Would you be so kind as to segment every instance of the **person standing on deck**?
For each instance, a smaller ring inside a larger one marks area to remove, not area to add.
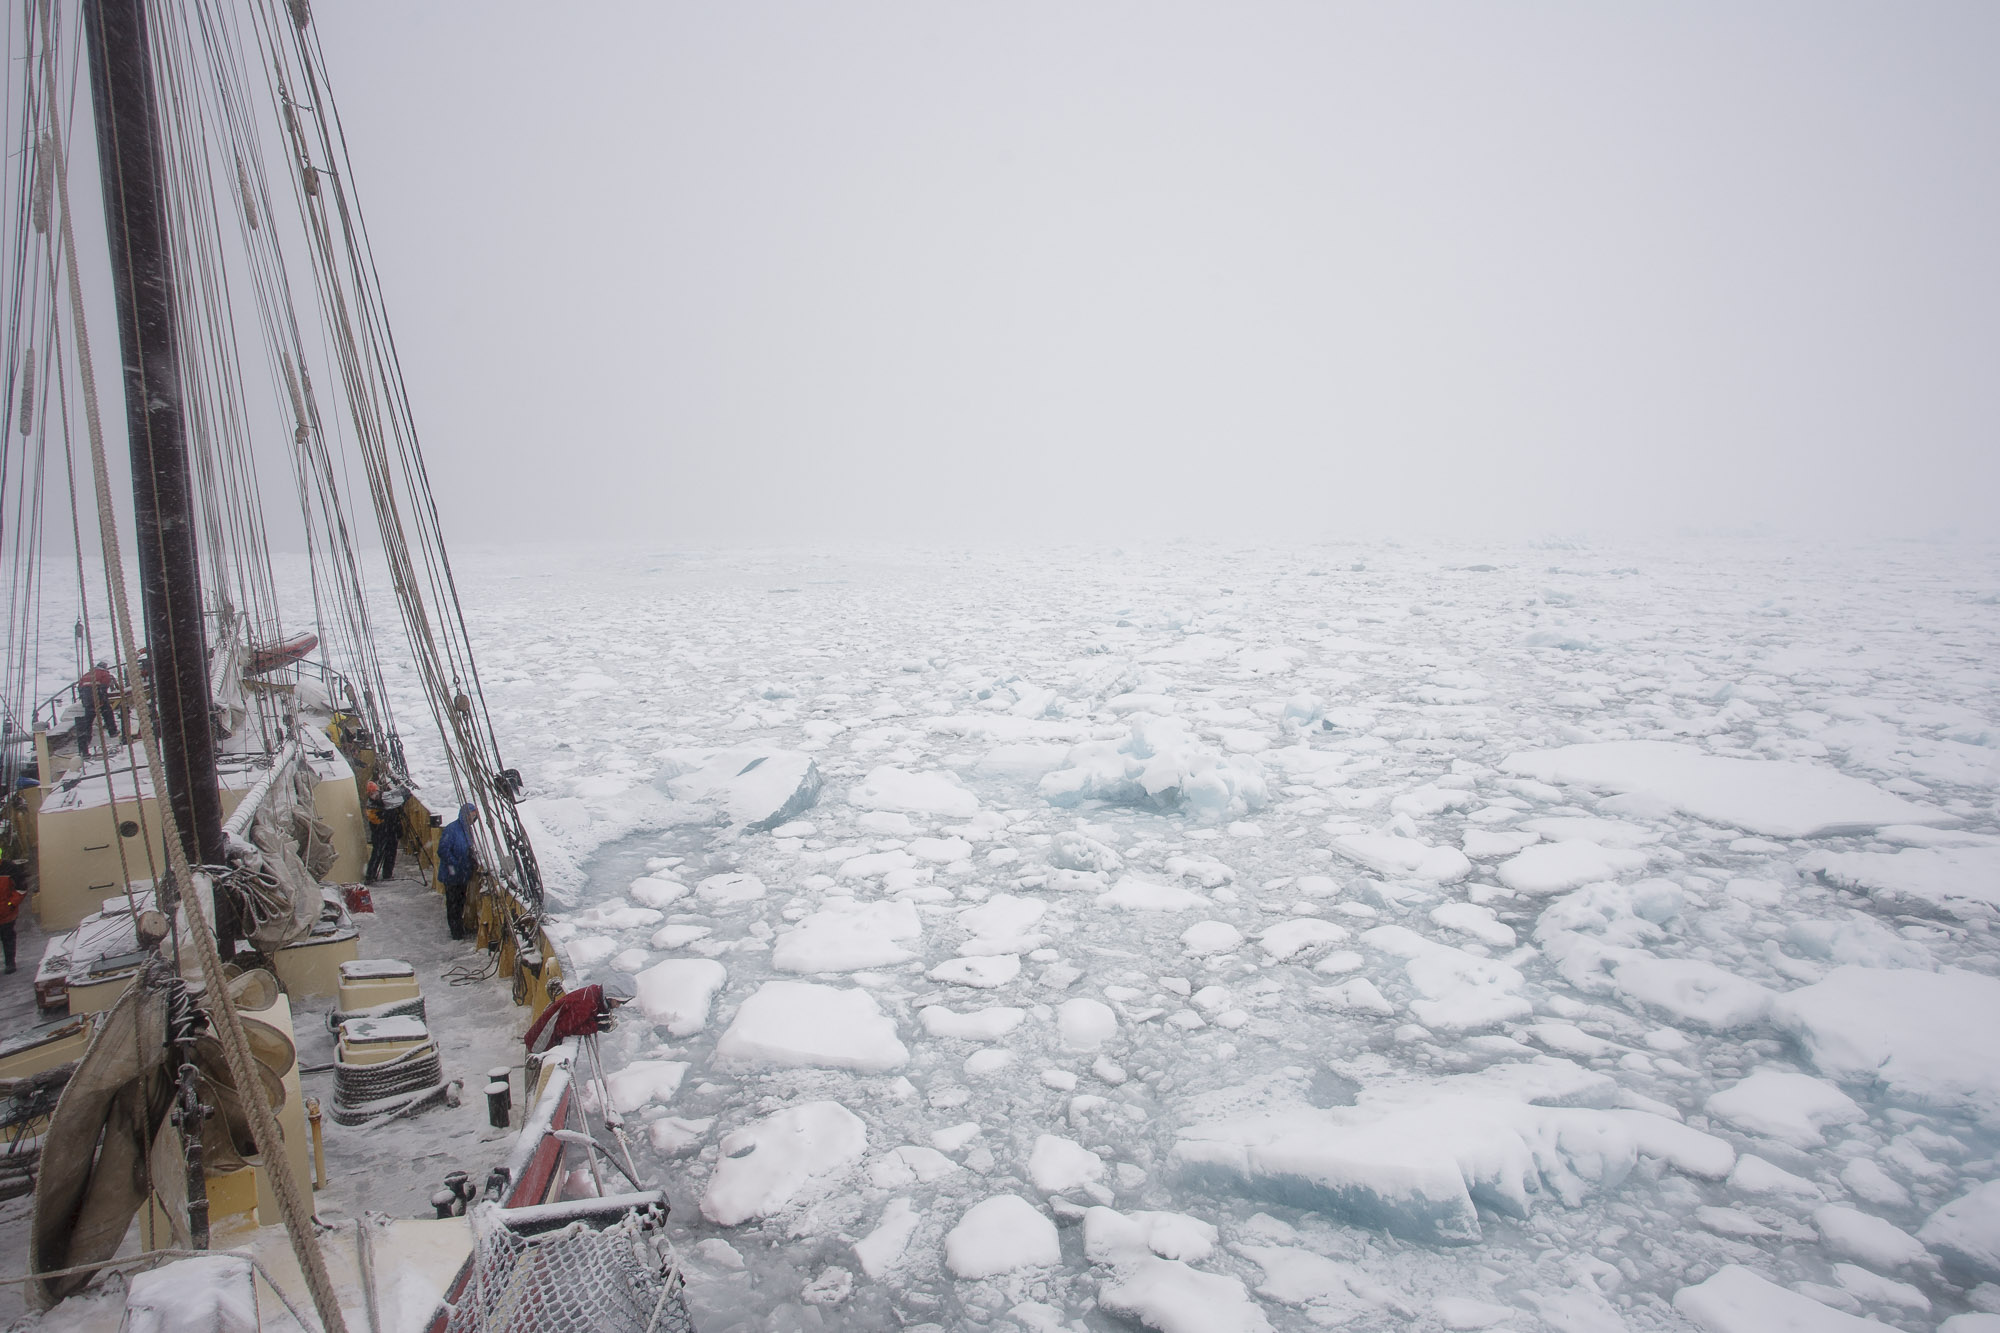
[[[25,901],[26,895],[19,886],[22,876],[21,868],[16,862],[0,862],[0,953],[4,953],[4,971],[9,974],[16,972],[16,923],[20,909]]]
[[[374,782],[368,784],[368,800],[366,816],[370,825],[371,855],[363,880],[370,884],[393,877],[397,852],[403,828],[403,793],[392,786],[385,795]]]
[[[467,888],[476,867],[470,822],[478,815],[477,805],[467,802],[461,805],[458,818],[445,828],[438,844],[438,882],[444,891],[448,929],[453,940],[462,940],[465,935],[463,919]]]
[[[105,661],[99,661],[77,681],[77,687],[83,710],[75,727],[79,758],[87,758],[94,726],[101,717],[109,740],[115,742],[119,735],[116,717],[110,706],[115,681]]]

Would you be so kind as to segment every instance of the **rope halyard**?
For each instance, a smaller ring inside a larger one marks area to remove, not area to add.
[[[226,1061],[249,1116],[251,1132],[278,1200],[294,1252],[326,1333],[346,1333],[344,1318],[314,1230],[311,1209],[301,1197],[284,1153],[282,1134],[262,1091],[255,1060],[229,994],[216,943],[200,901],[207,879],[197,880],[188,864],[170,802],[159,802],[171,873],[193,900],[182,903],[207,993],[207,1009],[216,1026]],[[77,263],[66,169],[55,111],[56,74],[50,0],[42,0],[43,64],[51,116],[59,222],[74,335],[76,339],[104,558],[112,596],[114,625],[128,663],[138,659],[125,583]],[[133,671],[129,682],[136,702],[135,714],[156,792],[167,789],[152,723],[144,672]]]

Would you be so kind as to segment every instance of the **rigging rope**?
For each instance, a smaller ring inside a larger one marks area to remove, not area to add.
[[[265,1163],[300,1267],[327,1333],[345,1333],[345,1322],[312,1225],[312,1213],[286,1163],[281,1132],[263,1095],[255,1060],[229,994],[216,944],[200,901],[202,885],[191,873],[169,801],[158,804],[165,828],[169,863],[175,879],[192,900],[182,904],[226,1060],[249,1116],[252,1136]],[[67,176],[60,149],[60,126],[52,111],[56,82],[50,0],[42,0],[45,81],[50,95],[52,133],[57,136],[56,188],[73,331],[76,337],[98,511],[112,591],[114,624],[128,660],[136,661],[137,653],[124,579],[87,333],[83,298],[77,267]],[[156,791],[166,790],[142,672],[133,672],[131,684],[138,704],[136,713]]]

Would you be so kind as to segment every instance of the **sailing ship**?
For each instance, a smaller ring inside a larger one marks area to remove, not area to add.
[[[0,1040],[1,1152],[34,1187],[29,1296],[45,1308],[117,1271],[128,1281],[106,1327],[172,1327],[167,1311],[202,1291],[218,1328],[273,1299],[274,1326],[379,1327],[386,1270],[422,1252],[440,1301],[433,1329],[685,1327],[659,1189],[606,1190],[601,1165],[635,1176],[605,1096],[585,1097],[575,1038],[526,1070],[520,1135],[482,1184],[456,1177],[434,1202],[449,1236],[410,1240],[411,1219],[328,1229],[311,1204],[322,1123],[303,1095],[294,1005],[332,1000],[338,1033],[333,1120],[379,1133],[457,1093],[441,1066],[412,967],[362,955],[370,815],[416,856],[428,885],[443,825],[405,752],[376,625],[376,588],[393,598],[454,806],[470,806],[476,865],[464,921],[510,999],[537,1015],[564,994],[564,961],[544,930],[540,875],[483,696],[310,0],[26,0],[8,100],[18,169],[7,188],[5,464],[0,465],[0,518],[12,599],[1,702],[6,709],[4,852],[32,886],[35,918],[52,939],[34,976],[44,1023]],[[78,259],[72,175],[88,179],[74,141],[94,138],[123,376],[140,606],[129,605],[124,541],[91,352],[89,267]],[[280,596],[271,546],[285,507],[266,507],[259,470],[287,472],[310,577],[310,619]],[[66,662],[39,631],[53,558],[74,563],[75,659]],[[506,1125],[509,1070],[500,1070],[491,1113]],[[49,493],[68,496],[69,524],[44,520]],[[50,662],[77,670],[76,684],[49,689]],[[585,1175],[592,1187],[565,1200],[565,1182]]]

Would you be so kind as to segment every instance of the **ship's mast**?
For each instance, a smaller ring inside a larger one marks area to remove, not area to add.
[[[139,565],[157,731],[172,810],[190,865],[221,865],[225,849],[210,706],[210,684],[191,480],[184,429],[175,309],[166,226],[164,154],[158,120],[144,0],[85,0],[82,6],[124,373]],[[237,934],[234,906],[217,894],[218,945],[227,959]]]

